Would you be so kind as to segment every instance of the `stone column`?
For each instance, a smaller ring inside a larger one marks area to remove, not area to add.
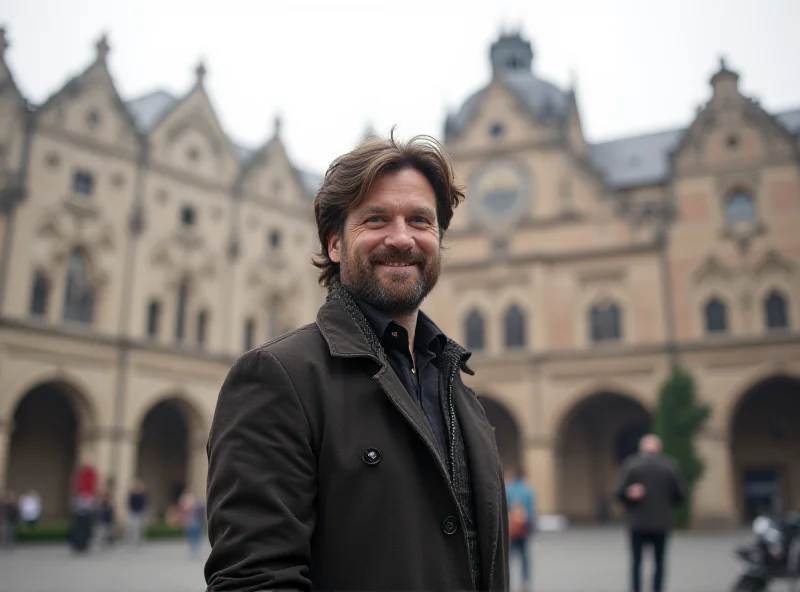
[[[117,431],[118,439],[117,444],[118,448],[117,465],[114,469],[115,481],[114,501],[118,523],[124,523],[128,513],[128,495],[137,476],[135,473],[138,453],[139,435],[138,431]]]
[[[705,467],[703,475],[695,485],[692,499],[693,521],[696,525],[709,525],[730,526],[738,523],[738,513],[735,498],[735,487],[729,441],[725,435],[715,430],[707,430],[697,436],[696,443],[698,455]]]
[[[523,466],[525,467],[526,479],[534,490],[537,501],[537,511],[539,515],[553,514],[558,511],[556,496],[556,476],[555,449],[551,439],[543,436],[529,436],[523,440]]]
[[[206,480],[208,468],[208,463],[206,449],[207,438],[205,434],[201,435],[197,434],[190,438],[187,459],[187,468],[186,491],[190,492],[205,502],[206,492]]]
[[[9,463],[11,432],[11,419],[0,418],[0,492],[5,491],[7,479],[7,475]]]

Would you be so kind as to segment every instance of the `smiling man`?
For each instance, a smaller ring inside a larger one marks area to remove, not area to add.
[[[314,322],[249,352],[236,361],[221,389],[209,439],[208,526],[212,549],[204,571],[210,592],[273,590],[506,590],[508,581],[506,496],[493,431],[476,396],[461,381],[469,353],[449,338],[418,308],[437,282],[441,266],[442,239],[463,194],[455,184],[450,160],[435,140],[421,136],[404,143],[391,139],[369,139],[331,164],[314,203],[321,249],[314,262],[329,293]]]

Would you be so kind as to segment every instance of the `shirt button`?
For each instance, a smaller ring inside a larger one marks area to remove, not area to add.
[[[362,455],[362,459],[365,464],[372,466],[377,465],[381,460],[382,456],[379,450],[372,448],[367,448]]]
[[[452,516],[449,516],[443,521],[442,526],[443,533],[449,536],[455,534],[458,529],[458,519]]]

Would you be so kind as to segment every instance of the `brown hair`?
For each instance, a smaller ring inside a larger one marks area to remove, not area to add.
[[[441,239],[448,228],[453,216],[454,210],[464,198],[464,190],[456,184],[452,166],[449,157],[439,142],[430,136],[416,136],[407,142],[400,142],[394,139],[394,127],[388,139],[370,137],[361,142],[356,148],[334,160],[328,169],[314,201],[314,209],[320,244],[320,250],[313,259],[313,264],[320,269],[319,284],[327,287],[339,279],[339,264],[331,260],[328,251],[328,236],[342,234],[347,215],[362,203],[373,184],[382,174],[412,168],[423,174],[433,188],[436,198],[437,217]]]

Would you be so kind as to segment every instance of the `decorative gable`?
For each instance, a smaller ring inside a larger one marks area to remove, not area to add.
[[[713,91],[711,100],[698,111],[694,121],[678,146],[673,156],[676,172],[687,174],[699,169],[724,169],[733,168],[764,159],[788,161],[794,157],[795,148],[793,139],[758,102],[741,94],[738,85],[739,75],[727,69],[725,62],[721,59],[720,70],[710,79]]]
[[[52,128],[99,144],[129,151],[135,154],[140,148],[139,138],[133,119],[119,96],[107,66],[107,57],[110,50],[105,35],[96,43],[96,59],[85,71],[70,80],[58,91],[48,99],[39,111],[38,119],[43,129]]]
[[[299,173],[290,160],[283,142],[280,136],[281,122],[280,118],[276,117],[274,135],[265,145],[252,156],[242,173],[240,184],[242,193],[249,195],[266,202],[308,206],[307,189]]]
[[[154,163],[160,164],[215,184],[231,185],[238,174],[238,163],[236,154],[221,126],[204,87],[205,69],[202,63],[196,68],[196,83],[188,95],[166,114],[150,133],[151,156]]]

